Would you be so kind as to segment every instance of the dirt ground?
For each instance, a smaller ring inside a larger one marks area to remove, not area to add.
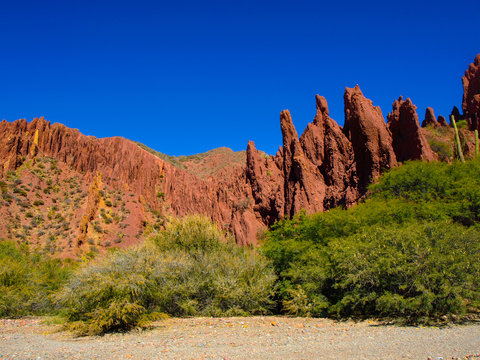
[[[58,331],[58,326],[45,324],[44,318],[32,318],[13,320],[0,320],[0,359],[232,359],[433,359],[437,360],[456,359],[480,359],[480,324],[443,327],[409,327],[389,326],[370,321],[360,322],[338,322],[322,319],[272,317],[251,317],[247,318],[211,318],[169,319],[155,323],[152,329],[121,334],[109,334],[104,336],[77,338],[68,333]]]

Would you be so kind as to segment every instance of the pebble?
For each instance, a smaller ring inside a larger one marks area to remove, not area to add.
[[[280,359],[308,359],[313,358],[336,359],[340,358],[359,359],[409,358],[435,360],[480,360],[480,325],[454,326],[446,328],[380,326],[372,320],[360,323],[338,322],[322,319],[271,317],[252,317],[248,318],[205,318],[171,319],[161,322],[151,331],[139,331],[123,334],[110,334],[100,337],[73,338],[67,334],[53,332],[54,326],[43,325],[40,319],[0,320],[0,359],[160,359]]]

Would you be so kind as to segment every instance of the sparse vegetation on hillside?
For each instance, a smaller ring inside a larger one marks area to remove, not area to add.
[[[134,199],[121,190],[113,190],[110,186],[102,185],[98,192],[98,207],[95,211],[95,219],[84,221],[88,198],[89,181],[73,170],[52,158],[38,155],[33,159],[27,160],[16,170],[9,171],[0,183],[0,233],[5,238],[27,244],[38,250],[56,256],[64,256],[75,257],[79,251],[91,258],[111,246],[116,246],[116,234],[122,230],[126,235],[122,242],[132,241],[135,235],[130,231],[124,229],[129,226],[129,216],[132,208],[136,209],[140,205],[133,205]],[[79,247],[79,235],[84,235],[81,230],[89,232],[81,240],[85,245]],[[86,244],[86,238],[94,239],[94,244]]]
[[[186,168],[182,163],[177,157],[168,155],[157,151],[152,149],[141,143],[137,142],[135,142],[137,145],[146,151],[156,156],[161,159],[174,166],[181,169],[185,169]]]
[[[137,142],[136,144],[143,149],[165,161],[176,167],[187,171],[194,174],[200,178],[205,178],[209,176],[214,175],[224,168],[237,164],[237,165],[241,165],[245,164],[246,158],[246,151],[239,151],[235,152],[229,148],[223,147],[218,148],[202,153],[184,156],[172,156],[161,153],[150,148],[143,144]],[[209,161],[213,159],[211,163]]]
[[[455,129],[451,127],[436,126],[429,125],[423,129],[425,133],[428,142],[433,151],[437,154],[440,160],[446,162],[452,162],[455,158],[459,159],[458,147]],[[467,127],[465,120],[456,123],[458,138],[460,142],[460,148],[462,153],[467,157],[472,158],[475,156],[475,152],[470,149],[468,144],[474,143],[475,139]]]

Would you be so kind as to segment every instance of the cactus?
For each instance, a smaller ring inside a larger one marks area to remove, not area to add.
[[[458,129],[456,124],[455,119],[453,115],[451,115],[451,120],[454,128],[455,134],[455,141],[457,153],[459,157],[461,162],[465,162],[465,160],[463,154],[462,148],[459,136]]]
[[[475,156],[478,157],[480,156],[480,150],[479,139],[479,135],[478,130],[476,130],[474,131],[475,135]]]

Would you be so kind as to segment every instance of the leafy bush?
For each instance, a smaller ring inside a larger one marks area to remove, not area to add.
[[[15,317],[27,315],[53,313],[54,308],[51,296],[57,289],[61,287],[68,277],[70,272],[59,259],[51,259],[44,255],[36,252],[30,251],[26,245],[17,245],[13,242],[0,240],[0,317]]]
[[[209,316],[261,314],[267,313],[271,307],[274,288],[275,277],[268,261],[250,249],[239,247],[228,241],[208,219],[197,216],[191,216],[183,219],[174,220],[163,233],[151,239],[141,246],[112,252],[105,257],[78,270],[57,297],[64,308],[64,314],[72,329],[83,334],[98,334],[110,331],[125,330],[141,325],[153,314],[165,313],[176,316],[189,316],[198,315]]]
[[[227,248],[227,238],[220,232],[215,224],[211,222],[208,218],[200,216],[189,216],[182,219],[175,219],[167,226],[166,230],[153,238],[154,243],[162,251],[167,251],[172,249],[176,249],[191,253],[202,253],[216,251]]]
[[[460,129],[467,128],[468,126],[468,124],[466,120],[464,119],[462,120],[460,120],[456,122],[457,128]]]
[[[348,210],[338,209],[309,216],[304,213],[297,214],[292,220],[281,220],[268,231],[262,252],[272,261],[279,278],[277,304],[285,313],[301,315],[348,317],[380,316],[397,318],[409,322],[426,322],[457,314],[480,313],[478,276],[479,266],[473,262],[479,255],[480,232],[478,223],[480,218],[480,161],[473,160],[460,164],[410,162],[383,175],[364,202]]]
[[[427,322],[431,319],[440,319],[444,316],[480,312],[480,264],[478,260],[480,253],[480,231],[476,228],[468,228],[448,222],[437,222],[422,224],[413,223],[407,226],[376,227],[350,237],[332,242],[329,247],[328,253],[331,260],[332,278],[332,292],[328,295],[332,305],[329,311],[342,317],[349,316],[365,317],[376,316],[401,318],[408,322]]]
[[[435,213],[444,218],[450,218],[465,225],[471,225],[480,222],[480,162],[478,158],[465,163],[457,162],[450,164],[413,162],[385,174],[377,184],[370,188],[375,192],[374,198],[387,199],[399,198],[414,203],[412,208],[421,209],[423,217],[436,218]]]
[[[154,266],[157,254],[151,248],[143,247],[117,251],[110,254],[106,257],[77,270],[74,275],[66,285],[57,295],[57,299],[62,308],[62,312],[70,323],[70,328],[81,334],[99,334],[107,331],[126,330],[137,325],[145,309],[138,302],[147,302],[149,294],[148,287],[150,280],[146,277]]]

